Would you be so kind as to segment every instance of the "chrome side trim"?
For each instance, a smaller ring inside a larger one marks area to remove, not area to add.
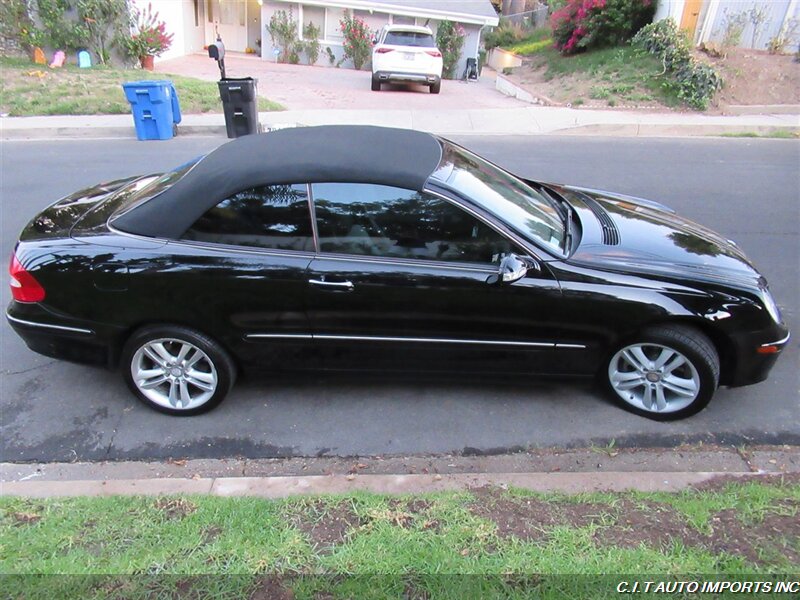
[[[314,339],[327,340],[379,341],[395,342],[432,343],[509,346],[536,347],[558,349],[585,349],[586,345],[578,344],[564,344],[549,342],[525,342],[490,340],[477,340],[442,338],[396,337],[386,336],[353,336],[326,334],[246,334],[245,339],[299,339],[310,340]]]
[[[7,313],[6,316],[9,321],[23,325],[32,327],[57,330],[83,334],[94,335],[94,331],[86,329],[59,325],[45,324],[21,319],[14,317]]]
[[[314,337],[310,334],[248,334],[244,336],[247,339],[303,339],[310,340]]]
[[[555,344],[551,342],[546,343],[542,342],[522,342],[506,341],[484,340],[472,340],[440,338],[417,338],[395,337],[373,336],[345,336],[321,334],[314,334],[313,339],[337,340],[374,341],[405,342],[437,343],[456,344],[495,345],[517,346],[532,347],[547,347],[554,348]]]
[[[390,257],[378,258],[365,255],[364,256],[348,254],[341,254],[322,252],[314,258],[319,261],[326,260],[331,260],[353,262],[360,262],[398,266],[426,267],[433,269],[445,269],[463,271],[467,271],[490,274],[495,274],[498,269],[483,268],[474,266],[474,263],[463,263],[464,266],[456,266],[437,261],[418,259],[410,259],[404,258],[394,259]]]
[[[790,333],[780,340],[773,342],[762,344],[761,347],[775,346],[779,346],[785,344],[789,341],[791,335]]]

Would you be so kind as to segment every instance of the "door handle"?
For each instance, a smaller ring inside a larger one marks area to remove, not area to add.
[[[311,284],[324,287],[337,288],[341,288],[345,289],[349,291],[354,289],[353,283],[349,281],[337,282],[332,282],[321,280],[311,279],[307,281]]]

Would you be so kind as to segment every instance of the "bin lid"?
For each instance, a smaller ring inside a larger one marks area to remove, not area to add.
[[[170,80],[142,80],[138,81],[123,82],[122,84],[123,88],[132,87],[166,87],[174,85]]]

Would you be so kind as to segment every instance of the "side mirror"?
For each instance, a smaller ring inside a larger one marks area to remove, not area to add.
[[[377,45],[378,41],[378,39],[377,37],[373,37],[371,41],[372,41],[372,45]]]
[[[520,257],[512,253],[505,256],[501,261],[498,272],[501,283],[513,283],[525,277],[530,267],[529,263]]]

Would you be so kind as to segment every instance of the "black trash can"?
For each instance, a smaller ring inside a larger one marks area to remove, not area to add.
[[[245,78],[225,78],[218,82],[220,96],[222,101],[228,138],[235,138],[246,135],[259,133],[259,129],[257,105],[257,80],[250,77]]]

